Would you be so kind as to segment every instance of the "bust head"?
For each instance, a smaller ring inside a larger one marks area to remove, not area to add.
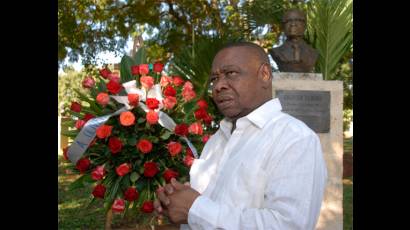
[[[298,9],[290,9],[284,13],[284,15],[282,19],[282,26],[285,34],[288,39],[301,38],[303,37],[306,27],[306,14],[302,11]]]

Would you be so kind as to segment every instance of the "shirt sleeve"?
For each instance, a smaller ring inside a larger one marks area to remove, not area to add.
[[[303,230],[314,229],[319,214],[327,177],[327,172],[319,140],[316,135],[311,135],[293,142],[287,147],[281,156],[277,165],[268,171],[268,182],[264,194],[264,203],[262,208],[246,208],[240,209],[227,204],[216,202],[203,195],[199,196],[194,202],[189,211],[188,218],[188,223],[191,229],[266,229],[289,230]]]

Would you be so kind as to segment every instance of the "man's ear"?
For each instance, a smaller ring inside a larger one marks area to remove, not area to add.
[[[272,83],[272,76],[271,69],[269,64],[264,64],[261,71],[261,77],[264,87],[264,88],[270,86]]]

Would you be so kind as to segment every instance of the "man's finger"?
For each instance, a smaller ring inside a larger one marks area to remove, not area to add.
[[[160,214],[161,214],[161,213],[163,210],[161,204],[159,200],[155,200],[153,204],[154,204],[154,207],[157,213]]]
[[[170,203],[170,201],[166,194],[163,192],[158,192],[157,190],[157,196],[160,202],[166,206],[168,206]]]
[[[174,178],[172,178],[171,181],[172,186],[177,190],[180,190],[185,188],[186,186],[183,184],[179,182]]]
[[[171,195],[174,191],[174,187],[170,184],[166,184],[164,187],[165,193],[167,193],[167,195]]]

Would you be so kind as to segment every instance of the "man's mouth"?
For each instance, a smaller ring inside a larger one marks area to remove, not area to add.
[[[217,104],[220,109],[223,109],[231,105],[233,101],[233,98],[228,96],[220,96],[222,97],[218,97],[216,101]]]

